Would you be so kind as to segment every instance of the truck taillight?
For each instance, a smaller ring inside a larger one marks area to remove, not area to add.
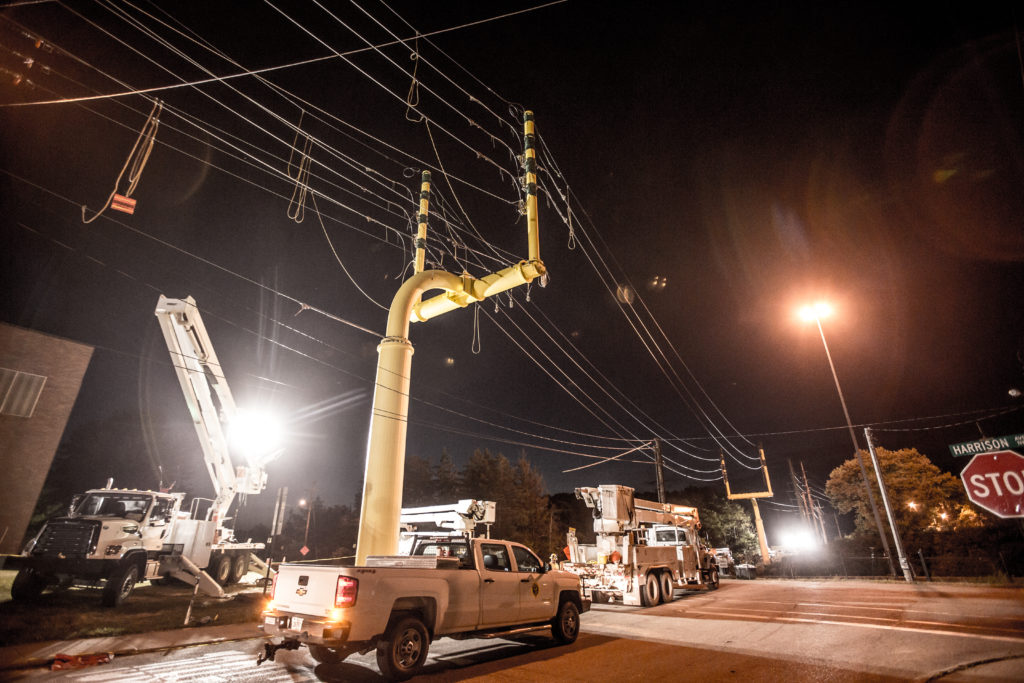
[[[350,607],[355,604],[358,587],[358,580],[345,576],[338,576],[335,599],[335,607],[339,608],[346,607]]]
[[[276,587],[278,578],[278,574],[276,572],[272,580],[270,600],[274,601],[276,594]]]

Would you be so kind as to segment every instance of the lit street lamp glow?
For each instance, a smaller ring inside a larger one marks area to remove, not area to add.
[[[803,321],[810,322],[831,317],[834,309],[828,302],[820,301],[813,304],[804,306],[799,309],[798,314]]]

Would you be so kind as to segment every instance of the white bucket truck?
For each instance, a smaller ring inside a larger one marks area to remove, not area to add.
[[[719,586],[719,572],[715,556],[699,536],[700,523],[697,508],[634,498],[634,489],[620,485],[575,488],[577,498],[582,499],[593,512],[596,543],[592,545],[580,544],[573,528],[567,534],[569,562],[563,563],[563,568],[580,576],[585,596],[596,602],[620,601],[626,605],[650,606],[672,601],[676,590],[707,588],[712,591]]]
[[[177,492],[113,488],[113,478],[103,487],[76,496],[65,515],[48,520],[19,556],[6,557],[5,568],[19,570],[10,590],[14,600],[32,601],[49,585],[103,585],[103,604],[115,607],[126,599],[138,581],[178,578],[212,596],[224,597],[223,587],[239,581],[251,568],[265,573],[267,566],[252,551],[264,548],[264,544],[235,541],[233,529],[227,526],[229,509],[237,494],[259,494],[266,486],[265,462],[277,453],[265,453],[261,459],[246,458],[245,463],[236,467],[229,456],[227,427],[238,416],[235,403],[193,298],[181,300],[160,296],[156,313],[202,447],[204,460],[214,486],[215,499],[195,498],[184,508],[185,493]]]

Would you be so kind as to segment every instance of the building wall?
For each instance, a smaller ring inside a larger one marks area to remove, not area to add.
[[[0,413],[0,471],[5,485],[0,504],[0,553],[17,553],[21,551],[24,535],[69,418],[93,352],[93,347],[0,322]],[[40,385],[41,389],[35,402],[18,390]],[[14,373],[26,373],[37,377],[18,376]]]

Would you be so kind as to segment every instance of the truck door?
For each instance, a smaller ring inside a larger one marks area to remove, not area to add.
[[[552,603],[554,598],[554,583],[544,571],[543,563],[534,553],[524,546],[512,545],[513,555],[516,562],[516,575],[519,580],[519,618],[521,622],[541,621],[551,618],[555,612],[555,607]]]
[[[480,595],[480,626],[493,626],[514,623],[519,619],[519,575],[513,571],[511,554],[506,543],[484,542],[480,544],[480,573],[482,581]]]

